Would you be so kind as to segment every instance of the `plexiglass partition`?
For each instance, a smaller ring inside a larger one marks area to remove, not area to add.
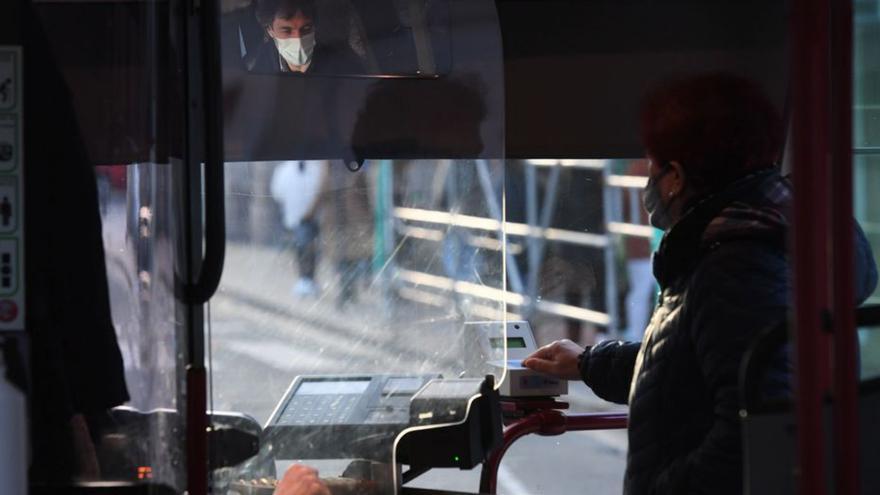
[[[131,400],[111,411],[103,430],[98,431],[97,451],[104,480],[134,480],[165,485],[181,492],[186,486],[184,431],[183,338],[179,317],[180,303],[174,298],[176,239],[180,234],[179,220],[176,216],[172,168],[169,164],[140,164],[100,166],[96,168],[112,315],[124,366],[125,380]]]
[[[226,9],[223,19],[224,116],[226,148],[226,262],[220,288],[207,307],[207,356],[210,374],[210,409],[248,414],[262,425],[259,454],[243,463],[214,472],[215,492],[268,490],[293,462],[311,465],[332,486],[353,486],[368,493],[394,493],[417,472],[434,467],[470,468],[480,462],[479,445],[489,446],[477,429],[454,441],[444,428],[466,424],[495,430],[484,401],[505,376],[506,260],[503,147],[503,85],[500,36],[494,5],[487,1],[400,2],[374,3],[323,0],[240,3]],[[357,73],[317,60],[331,52],[319,43],[328,39],[367,69]],[[262,67],[265,52],[279,71]]]
[[[476,392],[485,375],[494,373],[500,381],[504,370],[488,366],[492,360],[504,361],[504,345],[496,346],[494,356],[481,352],[481,339],[504,338],[504,325],[491,326],[491,333],[479,333],[466,323],[505,320],[502,222],[492,219],[500,210],[504,168],[473,160],[369,160],[356,172],[337,161],[295,161],[227,164],[229,210],[227,261],[221,288],[210,305],[212,395],[213,409],[247,412],[275,433],[265,435],[262,455],[274,461],[249,474],[254,478],[278,475],[293,461],[312,462],[328,475],[340,475],[352,459],[365,459],[392,465],[392,446],[400,433],[420,421],[410,415],[412,397],[436,379],[445,379],[449,386]],[[468,410],[460,410],[455,416],[424,422],[431,425],[464,420]],[[479,169],[491,188],[480,187]],[[401,220],[395,213],[406,212],[408,220]]]

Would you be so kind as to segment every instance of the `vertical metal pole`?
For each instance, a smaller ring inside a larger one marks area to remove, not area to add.
[[[503,256],[505,257],[507,273],[511,288],[515,293],[524,294],[524,287],[520,271],[511,253],[507,243],[506,232],[504,228],[505,218],[506,213],[502,208],[495,194],[487,160],[477,160],[476,165],[478,176],[490,215],[495,220],[500,222],[499,237],[503,244]]]
[[[425,6],[427,3],[422,0],[408,1],[407,8],[411,22],[410,26],[416,51],[416,57],[420,71],[424,74],[436,74],[436,66],[430,32],[428,28],[428,24]]]
[[[640,225],[642,224],[640,215],[642,208],[641,202],[638,189],[632,188],[627,188],[626,192],[629,203],[629,223],[636,225]]]
[[[383,308],[387,315],[391,308],[390,288],[392,255],[394,250],[393,187],[393,163],[389,160],[382,160],[377,163],[378,167],[378,173],[375,199],[374,204],[375,213],[374,254],[372,262],[372,272],[382,292]]]
[[[375,188],[375,195],[373,199],[373,225],[374,229],[373,244],[373,253],[371,261],[371,271],[374,277],[381,276],[381,271],[385,262],[386,253],[385,246],[385,236],[386,218],[390,212],[386,209],[385,194],[385,179],[384,168],[385,160],[374,163],[377,169]]]
[[[616,236],[610,233],[608,226],[616,218],[614,206],[617,202],[614,193],[615,188],[608,185],[608,180],[611,173],[611,160],[606,160],[602,169],[603,179],[603,196],[602,200],[605,231],[607,242],[604,248],[605,278],[605,290],[606,312],[610,318],[607,329],[609,337],[620,333],[617,303],[617,284],[616,255],[615,251],[616,245]]]
[[[834,358],[834,399],[833,406],[835,453],[835,494],[860,493],[859,462],[857,339],[855,322],[853,192],[852,153],[853,59],[853,13],[851,0],[836,0],[832,2],[831,55],[832,85],[832,181],[832,238]]]
[[[829,0],[801,0],[793,4],[791,33],[793,41],[791,82],[793,107],[792,134],[794,197],[793,247],[794,311],[794,335],[796,346],[796,400],[798,451],[798,493],[802,495],[818,495],[826,493],[826,481],[822,419],[822,404],[829,373],[827,339],[823,332],[823,316],[828,306],[828,270],[827,241],[829,232],[828,195],[825,187],[829,160],[829,85],[828,76],[829,54]]]
[[[526,240],[528,248],[527,286],[526,289],[529,303],[525,312],[527,318],[531,316],[536,306],[537,287],[539,264],[540,264],[539,239],[535,236],[530,235]],[[528,161],[524,161],[526,185],[526,219],[527,223],[530,227],[534,227],[538,225],[537,190],[537,177],[535,166]]]
[[[551,170],[548,178],[540,214],[540,228],[544,231],[549,228],[551,222],[554,214],[557,201],[559,177],[561,170],[561,164],[557,163]],[[538,240],[536,251],[536,271],[529,273],[528,286],[530,301],[530,305],[536,305],[538,296],[538,282],[543,262],[544,254],[546,251],[547,241],[546,235]]]

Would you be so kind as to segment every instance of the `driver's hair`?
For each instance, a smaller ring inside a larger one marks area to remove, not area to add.
[[[300,13],[305,17],[314,20],[316,19],[317,11],[316,5],[314,0],[256,0],[256,17],[259,23],[266,29],[271,26],[275,18],[288,19]]]

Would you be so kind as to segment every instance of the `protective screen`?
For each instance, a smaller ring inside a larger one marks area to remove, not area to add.
[[[242,71],[241,56],[251,52],[242,27],[241,44],[224,48],[224,72],[226,161],[226,261],[221,285],[209,306],[211,408],[248,414],[264,425],[259,456],[215,474],[214,483],[223,490],[243,480],[279,480],[294,461],[316,467],[328,482],[337,478],[394,494],[402,484],[394,442],[414,424],[436,427],[465,420],[486,376],[505,374],[480,355],[478,337],[466,323],[507,320],[507,242],[504,219],[503,96],[500,36],[493,2],[316,1],[314,59],[298,61],[316,64],[333,13],[342,14],[348,48],[372,50],[382,76],[335,72],[302,77],[265,77],[254,68]],[[400,48],[400,39],[370,35],[385,29],[387,18],[395,18],[394,36],[410,40],[411,48]],[[452,396],[418,398],[421,392],[446,388],[445,380],[457,380]],[[353,36],[357,18],[364,22],[367,38]],[[246,4],[227,13],[227,20],[256,7]],[[290,9],[310,9],[308,2],[280,2]],[[295,44],[270,42],[269,48],[292,51]],[[348,6],[348,10],[327,9],[330,3]],[[307,51],[308,38],[297,41],[299,49]],[[504,325],[498,325],[496,338],[504,339]],[[427,58],[433,57],[434,68],[425,72]],[[421,77],[446,71],[443,78]]]

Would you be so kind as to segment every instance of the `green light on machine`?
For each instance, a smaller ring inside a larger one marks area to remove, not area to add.
[[[460,457],[457,455],[456,454],[453,458],[454,462],[456,462],[456,463],[460,461]]]

